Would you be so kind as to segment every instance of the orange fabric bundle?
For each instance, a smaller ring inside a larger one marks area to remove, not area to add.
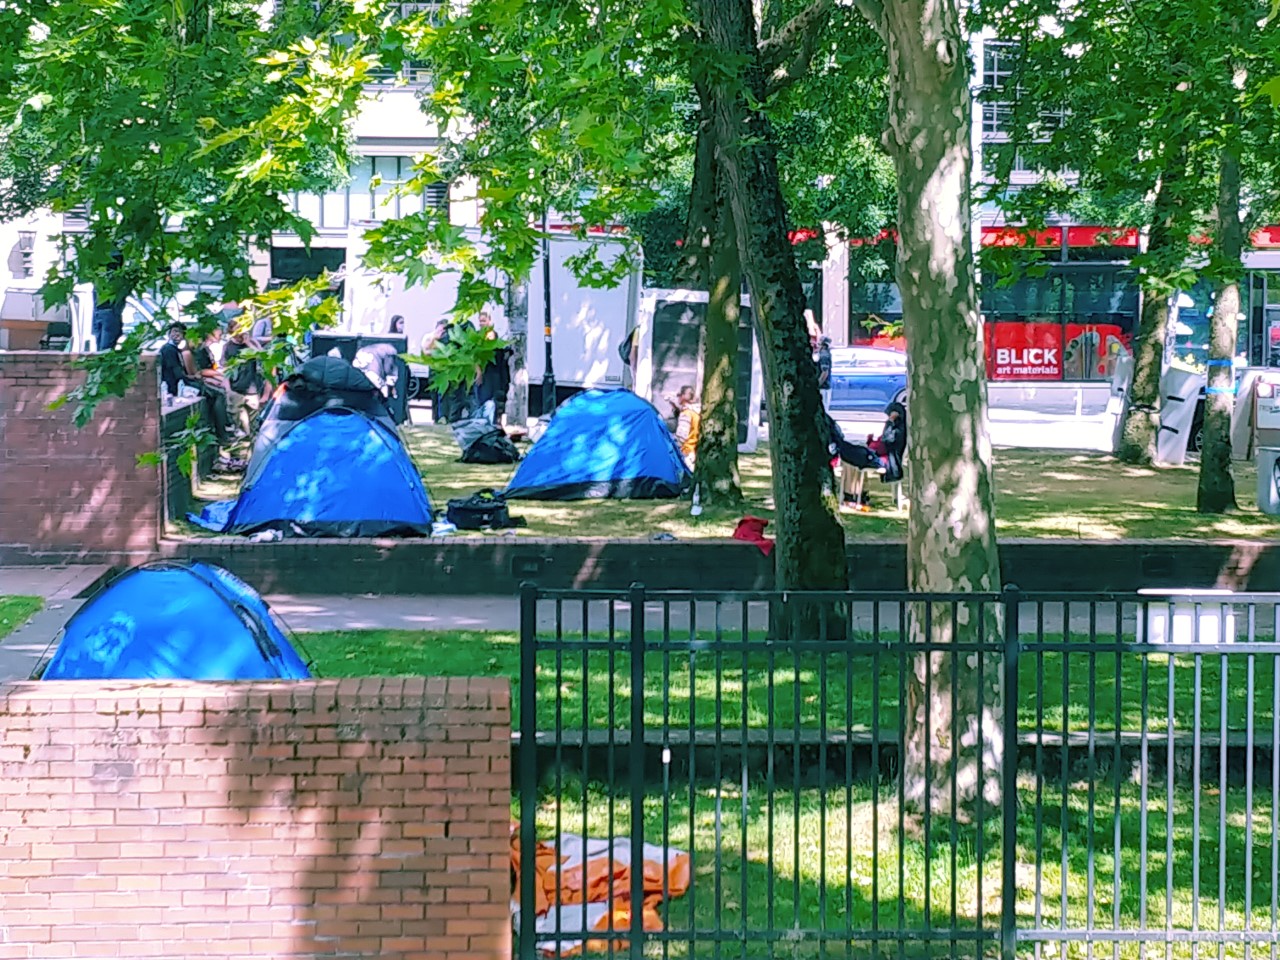
[[[539,842],[536,849],[536,903],[539,950],[547,956],[572,957],[585,951],[609,950],[609,941],[589,938],[591,932],[626,931],[631,925],[631,845],[628,839],[600,840],[563,833],[558,842]],[[658,909],[665,898],[684,896],[691,882],[691,857],[684,851],[645,844],[640,868],[643,878],[642,924],[646,931],[664,930]],[[518,825],[512,826],[511,859],[517,886],[513,893],[513,909],[518,915],[521,854]],[[614,939],[613,949],[624,949],[626,941]]]

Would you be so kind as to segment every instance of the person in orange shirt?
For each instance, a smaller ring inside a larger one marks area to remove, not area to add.
[[[690,384],[680,387],[676,400],[678,415],[675,436],[681,452],[691,467],[696,459],[696,451],[700,436],[700,413],[694,400],[694,389]]]

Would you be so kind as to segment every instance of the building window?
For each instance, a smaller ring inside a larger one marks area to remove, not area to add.
[[[409,194],[401,194],[397,188],[415,176],[412,157],[359,157],[352,166],[350,182],[341,190],[329,192],[322,197],[305,194],[293,194],[291,205],[294,212],[310,220],[322,231],[345,231],[352,221],[392,219],[429,209],[448,210],[449,186],[445,181],[429,184],[419,191]]]
[[[390,69],[381,67],[371,71],[371,83],[392,85],[403,82],[412,85],[425,85],[430,81],[426,63],[421,61],[406,61],[399,70]],[[402,2],[394,5],[392,17],[396,19],[404,19],[412,16],[425,15],[429,22],[436,24],[441,21],[443,4],[439,2]]]
[[[1006,87],[1011,79],[1017,50],[1016,44],[1007,41],[987,40],[983,43],[982,87],[985,96],[993,98],[982,103],[982,132],[984,136],[1007,136],[1010,131],[1013,110],[1011,101],[994,99],[994,95]]]

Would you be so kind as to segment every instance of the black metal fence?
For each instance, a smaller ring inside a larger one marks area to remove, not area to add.
[[[1280,939],[1280,645],[1275,643],[1280,595],[1098,596],[847,594],[647,594],[638,586],[627,595],[527,590],[522,595],[522,662],[517,720],[521,866],[517,887],[519,956],[565,956],[580,950],[657,957],[1015,957],[1275,956]]]

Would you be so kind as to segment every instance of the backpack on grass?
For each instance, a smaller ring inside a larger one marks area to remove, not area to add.
[[[448,500],[446,513],[448,521],[461,530],[505,529],[524,525],[521,518],[511,518],[502,495],[491,489],[483,489],[466,498]]]

